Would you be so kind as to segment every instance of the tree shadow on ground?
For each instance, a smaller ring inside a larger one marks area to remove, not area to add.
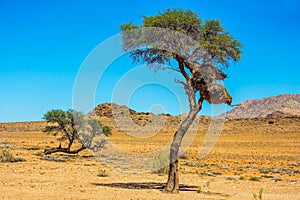
[[[160,190],[162,191],[165,187],[165,183],[151,182],[130,182],[128,183],[92,183],[92,184],[97,186],[112,187],[116,188],[133,189],[155,189]],[[179,189],[180,187],[180,191],[197,191],[198,186],[192,186],[180,184]]]
[[[163,190],[165,187],[165,183],[151,182],[130,182],[126,183],[90,183],[93,185],[98,186],[111,187],[115,188],[132,189],[137,189],[135,190],[144,189],[153,189],[163,191]],[[195,192],[199,192],[199,190],[198,186],[193,186],[181,184],[179,185],[180,191]],[[230,195],[224,193],[205,191],[201,191],[201,194],[205,195],[226,197],[226,198],[230,196]]]

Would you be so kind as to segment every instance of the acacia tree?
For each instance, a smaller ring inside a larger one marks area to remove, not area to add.
[[[150,17],[143,17],[143,22],[140,26],[132,23],[125,24],[120,27],[122,32],[123,48],[125,51],[129,52],[134,62],[141,62],[145,63],[156,70],[161,70],[170,69],[178,72],[183,76],[183,80],[175,80],[183,85],[189,101],[189,113],[180,125],[174,136],[170,149],[169,159],[170,159],[168,179],[164,192],[172,193],[179,193],[178,155],[181,142],[188,129],[195,119],[197,115],[202,108],[203,101],[205,100],[212,104],[219,104],[223,103],[231,105],[232,98],[224,86],[218,82],[228,77],[222,70],[228,67],[230,63],[238,62],[242,53],[241,50],[241,44],[222,28],[220,21],[214,20],[208,20],[204,22],[193,12],[189,10],[175,9],[168,9],[164,12]],[[171,67],[164,67],[167,65],[153,65],[155,64],[166,64]],[[146,31],[152,27],[151,31]],[[172,32],[168,35],[166,32]]]
[[[67,147],[62,147],[61,142],[58,147],[52,148],[46,148],[44,151],[45,154],[50,154],[60,152],[71,154],[76,154],[88,148],[96,151],[96,150],[104,147],[106,140],[102,138],[95,141],[95,137],[103,135],[107,136],[111,135],[111,131],[110,127],[104,125],[99,121],[93,118],[86,117],[83,113],[72,110],[68,110],[66,111],[54,109],[44,114],[44,119],[48,122],[52,124],[45,127],[44,132],[62,132],[63,136],[62,139],[67,139]],[[71,148],[75,141],[77,141],[80,143],[81,147],[72,150]]]

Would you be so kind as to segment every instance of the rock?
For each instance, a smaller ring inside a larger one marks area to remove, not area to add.
[[[242,166],[241,166],[237,168],[237,171],[242,172],[244,171]]]
[[[229,169],[229,165],[222,165],[221,168],[224,169]]]
[[[263,174],[267,174],[270,173],[270,169],[265,168],[261,168],[260,167],[259,172]]]
[[[300,116],[300,95],[298,94],[294,95],[290,95],[282,95],[265,98],[258,100],[247,100],[243,102],[237,107],[226,113],[221,115],[227,118],[231,119],[252,118],[268,118],[289,117]]]
[[[263,175],[260,177],[267,178],[274,178],[274,176],[268,175]]]
[[[252,166],[249,165],[247,166],[246,167],[246,168],[251,169],[257,169],[258,167],[254,165],[250,165]]]
[[[273,173],[281,173],[281,170],[276,168],[275,168],[270,171]]]
[[[226,175],[225,180],[234,180],[235,178],[231,176],[227,176]]]
[[[275,177],[271,179],[275,181],[275,182],[282,181],[282,179],[278,177]]]
[[[300,163],[293,163],[288,166],[290,166],[295,167],[300,166]]]
[[[300,170],[294,170],[293,173],[298,174],[300,174]]]
[[[206,163],[202,163],[198,165],[200,166],[198,167],[204,167],[208,165]]]
[[[205,171],[201,173],[201,175],[206,176],[214,176],[214,174],[210,172],[205,172]]]
[[[300,171],[299,170],[295,170],[284,168],[275,168],[271,170],[272,173],[276,173],[285,174],[292,175],[294,173],[300,173]]]
[[[215,175],[222,175],[222,173],[220,172],[211,172]]]
[[[187,159],[188,157],[184,154],[183,154],[178,157],[181,159]]]
[[[184,164],[187,166],[193,167],[198,166],[197,163],[189,161]]]

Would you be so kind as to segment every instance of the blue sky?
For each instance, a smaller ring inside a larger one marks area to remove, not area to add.
[[[94,48],[109,37],[119,33],[119,26],[130,21],[137,23],[141,22],[142,16],[150,16],[166,9],[179,7],[195,11],[202,19],[220,19],[224,28],[228,31],[243,44],[243,50],[244,54],[240,62],[231,66],[226,72],[230,76],[224,83],[233,97],[234,103],[239,103],[247,99],[255,99],[282,94],[293,94],[300,93],[299,69],[300,23],[300,0],[259,1],[221,0],[216,1],[204,0],[143,1],[139,0],[123,1],[89,1],[70,0],[18,1],[14,0],[8,1],[0,0],[0,80],[1,93],[0,104],[0,122],[41,120],[44,113],[49,110],[55,108],[65,109],[72,108],[72,100],[74,84],[80,67],[85,59]],[[129,106],[139,111],[147,111],[158,108],[157,112],[164,111],[176,115],[187,110],[179,107],[176,95],[168,89],[157,84],[148,84],[135,91],[129,101]],[[134,67],[127,56],[122,56],[111,64],[99,83],[94,101],[95,105],[105,102],[110,102],[112,98],[112,90],[119,79]],[[210,105],[206,105],[201,114],[211,114]],[[137,75],[136,79],[142,79],[145,75]],[[159,77],[164,76],[157,74],[152,77]]]

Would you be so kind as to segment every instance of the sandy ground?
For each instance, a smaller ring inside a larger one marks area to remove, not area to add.
[[[243,120],[226,122],[221,136],[215,147],[206,158],[201,159],[197,158],[201,142],[208,125],[201,128],[193,143],[186,153],[186,158],[180,160],[180,194],[166,194],[162,192],[167,176],[163,174],[151,173],[129,173],[116,171],[109,166],[98,162],[91,156],[90,152],[86,150],[78,155],[72,155],[56,154],[51,156],[66,162],[56,162],[52,160],[46,160],[42,153],[45,146],[55,146],[59,144],[58,138],[42,132],[0,132],[0,152],[7,149],[15,156],[25,158],[26,162],[6,163],[0,163],[0,199],[142,199],[237,199],[242,200],[253,199],[253,193],[258,193],[260,188],[264,188],[262,199],[279,200],[289,199],[294,200],[300,199],[300,123],[299,119],[281,119],[271,125],[265,120]],[[174,127],[149,139],[139,140],[129,137],[118,131],[114,131],[111,140],[117,145],[129,151],[140,152],[148,151],[159,148],[158,146],[171,140]]]

